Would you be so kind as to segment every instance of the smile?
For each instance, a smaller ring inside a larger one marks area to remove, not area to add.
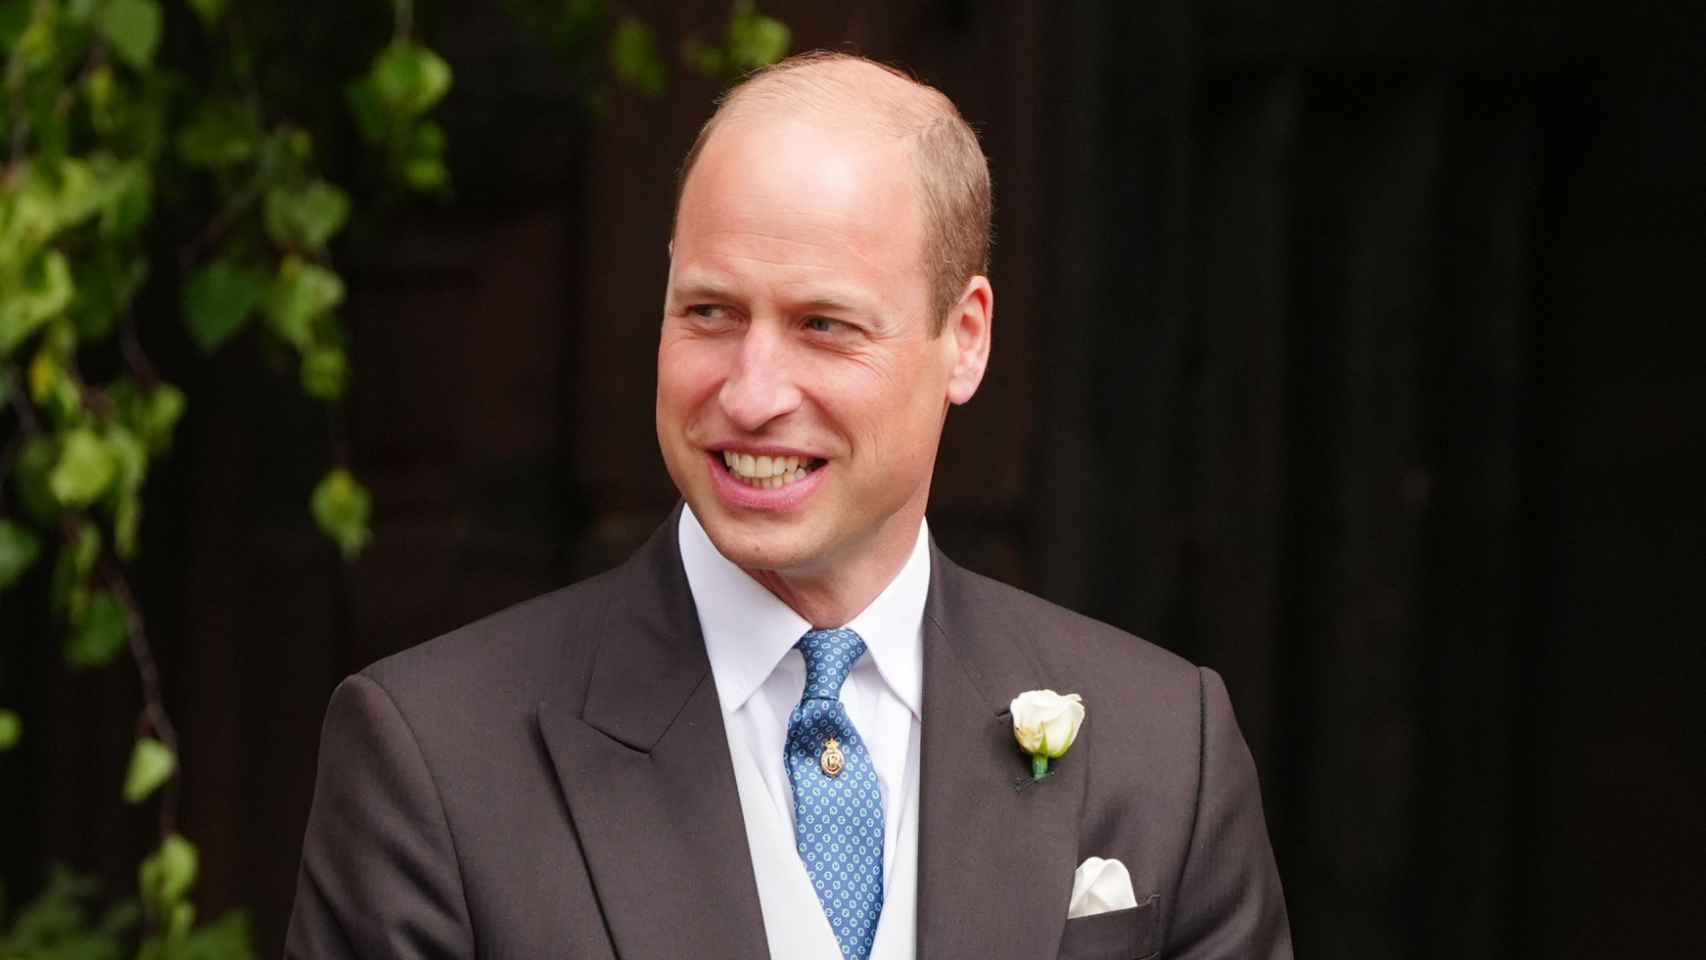
[[[722,450],[722,459],[729,475],[743,484],[759,489],[773,489],[787,486],[803,480],[813,471],[822,465],[824,461],[808,457],[757,455],[729,450]]]

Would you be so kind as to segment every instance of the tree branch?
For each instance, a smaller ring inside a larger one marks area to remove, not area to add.
[[[217,243],[236,222],[261,196],[261,179],[258,175],[248,183],[213,217],[199,234],[178,250],[179,268],[185,273],[206,255],[207,249]]]
[[[144,350],[138,335],[133,311],[127,308],[119,329],[119,343],[124,360],[143,391],[151,392],[158,384],[160,379],[156,369]]]
[[[138,603],[121,566],[109,556],[104,565],[105,581],[126,611],[130,651],[140,679],[144,704],[138,719],[139,728],[145,727],[179,759],[181,768],[181,754],[178,736],[167,712],[157,664],[147,638],[144,618]],[[159,828],[162,839],[175,831],[175,823],[179,775],[175,772],[162,788],[159,810]]]
[[[399,42],[405,41],[411,38],[413,31],[413,0],[393,0],[394,12],[394,39]]]
[[[29,118],[20,90],[14,88],[10,93],[10,101],[9,116],[13,124],[8,149],[8,157],[3,177],[8,181],[12,180],[21,168],[28,143],[30,129]]]

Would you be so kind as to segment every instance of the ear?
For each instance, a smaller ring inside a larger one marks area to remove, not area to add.
[[[942,333],[944,349],[951,354],[952,365],[948,383],[947,399],[954,404],[963,404],[970,400],[980,385],[987,365],[990,348],[994,309],[993,290],[987,277],[979,275],[970,278],[960,299],[948,313]]]

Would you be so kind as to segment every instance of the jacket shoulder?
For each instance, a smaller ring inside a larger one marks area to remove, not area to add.
[[[969,608],[991,613],[991,619],[1016,644],[1022,646],[1050,674],[1063,677],[1061,683],[1078,676],[1115,678],[1149,687],[1168,687],[1187,693],[1194,700],[1199,694],[1201,675],[1198,667],[1179,655],[1127,631],[1079,613],[1012,586],[956,566],[951,570]]]
[[[566,688],[578,695],[594,637],[610,601],[615,570],[513,605],[474,622],[374,662],[359,673],[383,688],[407,715],[414,713],[410,706],[432,708],[434,713],[482,709],[481,704],[515,704],[531,708],[549,692],[560,696]]]

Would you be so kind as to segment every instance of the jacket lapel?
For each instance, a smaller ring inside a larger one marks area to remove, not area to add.
[[[1015,783],[1029,774],[1029,760],[1015,744],[1007,704],[1023,690],[1048,686],[1048,676],[1032,653],[1034,640],[1017,634],[1021,628],[990,607],[1000,601],[975,577],[945,559],[933,546],[931,587],[924,622],[924,668],[919,849],[918,956],[925,959],[982,956],[1055,956],[1063,932],[1077,857],[1091,727],[1087,720],[1071,753],[1047,779],[1015,789]],[[972,593],[992,598],[982,603]]]
[[[540,705],[539,724],[574,824],[616,954],[626,960],[691,956],[767,957],[768,948],[722,716],[676,542],[676,522],[667,523],[616,576],[584,702],[579,711],[570,699]]]

